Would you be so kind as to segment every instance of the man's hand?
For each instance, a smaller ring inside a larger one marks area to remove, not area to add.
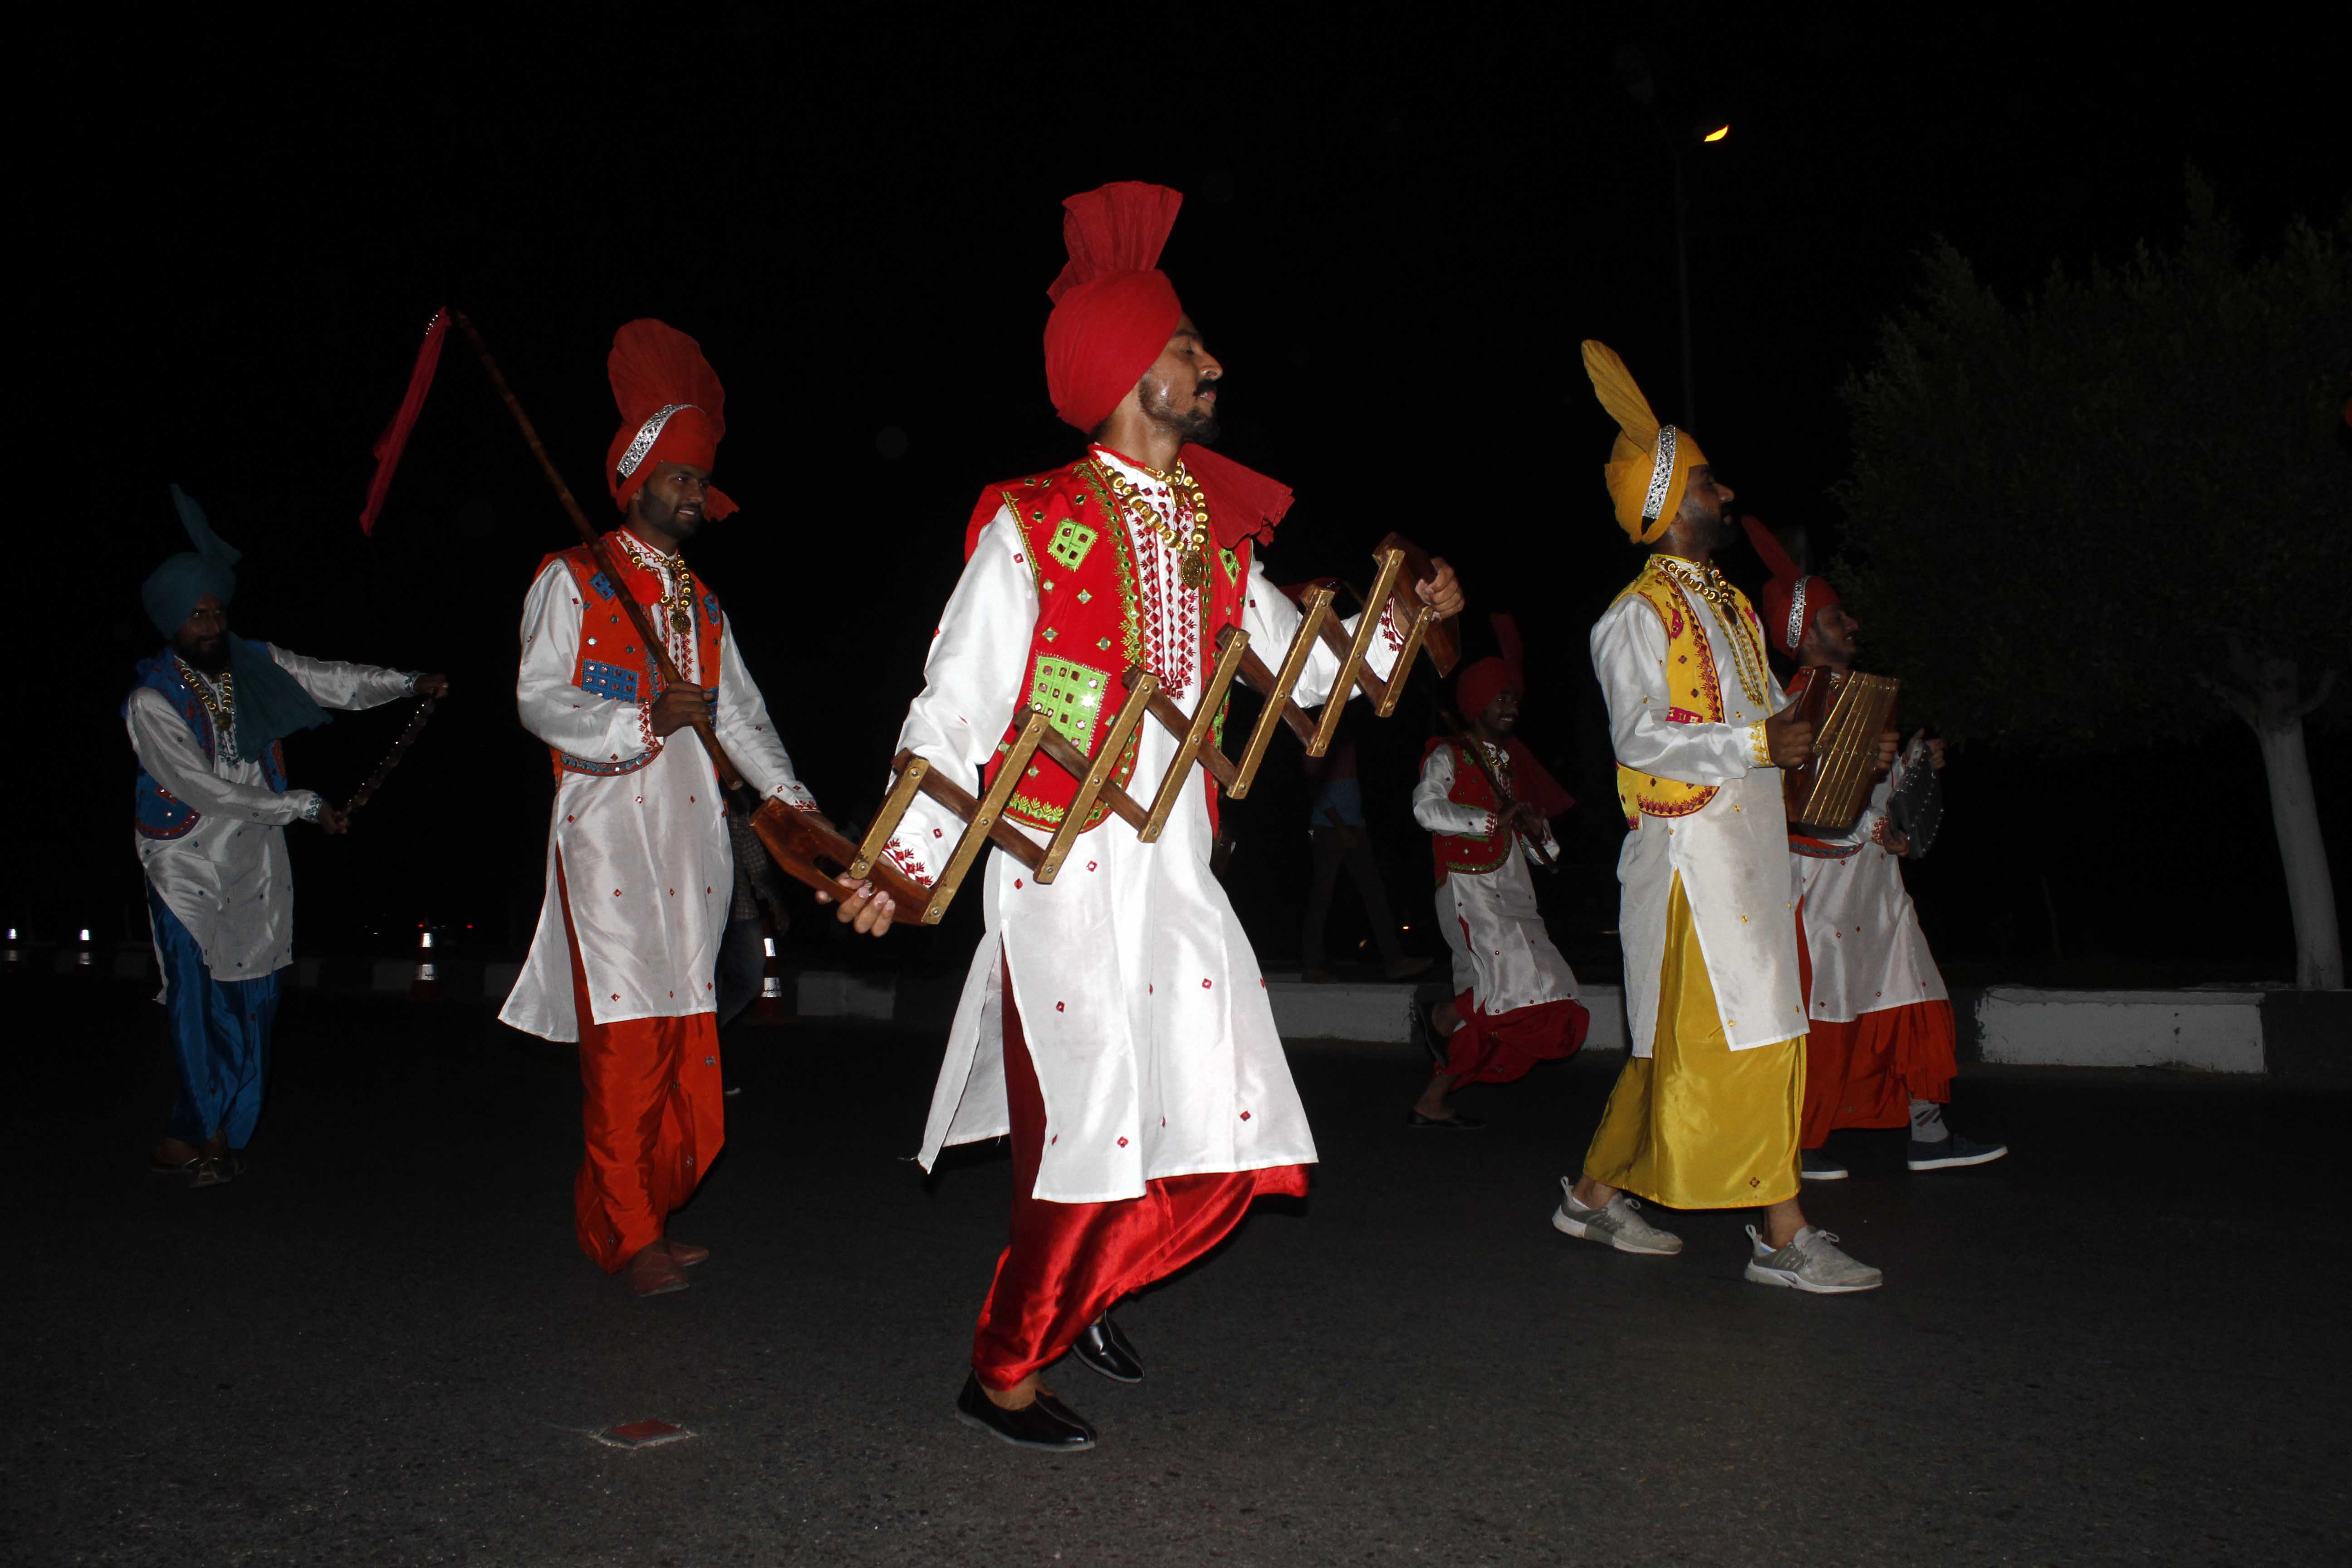
[[[435,672],[419,675],[415,681],[413,690],[417,695],[442,699],[448,694],[449,685],[447,678],[444,673]]]
[[[1887,855],[1900,857],[1907,852],[1908,839],[1906,835],[1882,823],[1882,830],[1877,836]]]
[[[1877,739],[1874,765],[1875,773],[1883,777],[1892,770],[1900,744],[1899,731],[1890,728],[1881,731]]]
[[[1526,836],[1531,842],[1541,843],[1546,834],[1546,820],[1526,801],[1515,801],[1503,814],[1500,826],[1507,830]]]
[[[1945,741],[1940,737],[1926,741],[1931,767],[1936,770],[1940,770],[1946,765]],[[1908,745],[1916,746],[1927,732],[1924,727],[1914,733]]]
[[[851,924],[856,932],[880,937],[889,930],[895,918],[895,902],[891,897],[867,882],[837,876],[836,884],[845,890],[845,897],[820,891],[814,895],[819,903],[839,902],[836,921]]]
[[[328,834],[337,836],[347,835],[349,826],[348,818],[342,812],[322,801],[318,816],[314,820],[316,826]]]
[[[1810,761],[1813,753],[1813,731],[1811,722],[1801,716],[1801,703],[1792,701],[1789,707],[1765,720],[1766,744],[1772,764],[1782,769],[1794,769]]]
[[[698,720],[715,719],[715,705],[699,689],[677,685],[665,690],[652,704],[648,721],[653,732],[656,737],[666,737],[681,729],[688,728]]]
[[[1417,584],[1417,593],[1423,602],[1434,607],[1442,618],[1459,616],[1465,606],[1465,596],[1452,567],[1444,559],[1433,557],[1431,563],[1434,574],[1428,580]]]

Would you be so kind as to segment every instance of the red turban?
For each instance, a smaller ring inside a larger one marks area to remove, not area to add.
[[[623,510],[661,461],[681,463],[710,473],[724,433],[724,389],[694,339],[656,320],[639,319],[618,329],[608,359],[608,374],[621,421],[607,455],[606,478],[614,503]],[[707,490],[706,515],[721,520],[738,509],[730,497],[714,488]]]
[[[1500,692],[1507,689],[1525,694],[1522,646],[1514,617],[1498,612],[1490,617],[1502,656],[1483,658],[1465,666],[1454,678],[1455,704],[1465,723],[1475,722]],[[1518,796],[1547,818],[1559,816],[1573,807],[1575,800],[1515,734],[1500,742],[1509,761],[1511,774]],[[1430,742],[1423,754],[1446,742],[1442,738]]]
[[[1161,353],[1183,313],[1171,282],[1156,266],[1183,199],[1180,193],[1160,185],[1122,181],[1065,199],[1064,237],[1069,260],[1047,291],[1055,305],[1044,333],[1048,390],[1061,419],[1089,432],[1105,420]]]
[[[1502,658],[1488,657],[1475,661],[1464,668],[1455,678],[1454,689],[1456,706],[1465,721],[1475,721],[1504,689],[1519,689],[1520,682]]]
[[[1772,574],[1763,590],[1764,608],[1762,619],[1767,635],[1788,657],[1795,658],[1811,618],[1821,609],[1843,602],[1827,578],[1801,573],[1777,538],[1754,516],[1744,516],[1741,521],[1754,547]]]

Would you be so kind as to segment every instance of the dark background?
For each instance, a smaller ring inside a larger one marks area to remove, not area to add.
[[[1523,731],[1586,804],[1570,822],[1570,869],[1545,893],[1579,968],[1612,969],[1616,815],[1584,629],[1639,563],[1609,517],[1598,471],[1612,434],[1577,360],[1585,336],[1619,348],[1665,418],[1689,424],[1747,507],[1832,545],[1848,447],[1839,387],[1913,287],[1920,247],[1948,235],[2003,293],[2179,229],[2191,162],[2258,244],[2296,212],[2325,219],[2352,193],[2335,108],[2259,30],[2118,37],[2108,27],[1976,16],[1878,26],[1702,11],[1499,6],[1438,13],[1276,5],[975,16],[902,7],[854,24],[725,5],[676,16],[614,3],[539,12],[340,14],[275,30],[70,28],[23,92],[30,338],[17,373],[32,441],[17,466],[18,599],[34,606],[26,681],[68,765],[13,769],[36,829],[9,866],[3,919],[38,938],[143,935],[119,701],[155,637],[136,603],[140,579],[182,542],[164,487],[182,482],[243,549],[236,627],[310,654],[448,670],[458,692],[348,842],[296,830],[303,952],[357,951],[431,921],[486,956],[519,955],[540,901],[548,766],[509,700],[522,591],[571,531],[469,355],[453,345],[373,541],[355,528],[371,457],[434,307],[468,310],[593,517],[608,517],[596,469],[615,422],[602,362],[618,323],[653,314],[698,337],[730,392],[719,479],[744,509],[694,544],[803,773],[837,819],[869,813],[979,487],[1076,454],[1045,400],[1038,346],[1066,194],[1113,179],[1152,179],[1188,194],[1165,265],[1229,371],[1225,450],[1292,483],[1301,498],[1266,561],[1276,580],[1367,573],[1365,551],[1392,527],[1455,562],[1471,591],[1474,652],[1489,609],[1520,617],[1533,685]],[[2292,941],[2259,758],[2242,728],[2214,728],[2185,693],[2181,729],[2063,763],[1977,746],[1955,760],[1946,844],[1912,876],[1938,951],[1972,978],[2196,981],[2292,977]],[[1272,960],[1296,950],[1306,794],[1282,741],[1257,798],[1235,809],[1234,900]],[[1404,808],[1424,725],[1358,721],[1369,799],[1402,918],[1421,926],[1427,853]],[[347,795],[400,729],[392,708],[290,742],[294,781]],[[1681,382],[1670,153],[1703,120],[1734,129],[1687,156],[1696,398]],[[2314,769],[2342,876],[2347,747],[2341,728],[2314,737]],[[963,940],[914,933],[856,961],[961,965]],[[1647,59],[1659,97],[1637,106],[1614,63],[1629,44]],[[2066,626],[2049,627],[2050,700],[2069,701]],[[803,919],[803,957],[834,963],[852,948]],[[1760,574],[1743,548],[1725,563],[1752,588]]]

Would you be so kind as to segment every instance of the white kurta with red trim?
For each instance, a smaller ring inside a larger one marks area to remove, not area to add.
[[[1887,853],[1875,836],[1885,818],[1886,802],[1903,776],[1904,763],[1899,759],[1893,773],[1878,783],[1863,815],[1850,832],[1826,843],[1853,853],[1826,855],[1794,847],[1792,856],[1803,891],[1802,911],[1812,969],[1811,1018],[1844,1023],[1867,1013],[1948,998],[1948,993],[1931,954],[1903,879],[1900,858]]]
[[[558,775],[548,842],[542,910],[527,961],[499,1016],[511,1026],[557,1041],[579,1039],[571,960],[556,871],[562,866],[596,1023],[714,1012],[716,957],[732,893],[734,866],[714,766],[690,730],[656,739],[648,726],[650,702],[595,697],[573,684],[584,617],[572,577],[561,561],[551,561],[535,580],[525,605],[517,698],[523,727],[555,750],[626,771],[595,773],[564,771]],[[695,636],[677,633],[656,616],[676,667],[686,684],[718,687],[716,730],[721,744],[752,789],[800,809],[814,809],[731,637],[731,624],[722,624],[717,680],[700,670]],[[665,595],[676,586],[665,557],[643,546],[639,555],[660,575]]]
[[[968,973],[918,1158],[929,1170],[943,1146],[1003,1135],[1010,1131],[1003,1061],[1002,976],[1007,969],[1039,1080],[1047,1132],[1034,1196],[1078,1204],[1140,1197],[1149,1180],[1311,1163],[1317,1157],[1251,945],[1209,865],[1213,841],[1202,768],[1194,768],[1158,842],[1147,845],[1116,815],[1084,834],[1053,885],[1040,886],[1022,864],[992,849],[978,879],[988,927]],[[973,790],[1021,700],[1040,605],[1016,521],[1003,510],[983,530],[943,616],[898,744]],[[1252,560],[1243,626],[1271,665],[1289,645],[1301,616]],[[898,856],[936,864],[963,828],[961,820],[920,795],[892,843]],[[1177,601],[1177,557],[1153,536],[1128,530],[1145,595]],[[1189,713],[1201,700],[1198,638],[1171,638],[1165,690]],[[1164,774],[1177,744],[1160,723],[1145,721],[1130,788],[1146,795]],[[1338,674],[1338,658],[1322,647],[1310,657],[1293,699],[1304,709],[1322,703]],[[1381,675],[1392,668],[1402,639],[1386,614],[1367,661]]]
[[[186,721],[161,692],[143,687],[132,693],[124,716],[140,763],[157,783],[200,815],[189,832],[169,840],[133,835],[144,872],[166,907],[188,929],[215,980],[258,978],[291,963],[292,886],[283,826],[299,820],[318,795],[309,788],[273,792],[265,782],[260,759],[239,755],[232,731],[215,735],[214,756],[208,760]],[[409,672],[362,664],[314,659],[266,644],[269,657],[324,708],[347,711],[369,709],[409,694],[415,677]],[[188,679],[211,685],[202,673],[183,666]]]
[[[1489,1017],[1560,999],[1579,1000],[1580,993],[1571,969],[1550,940],[1538,908],[1528,866],[1535,848],[1519,837],[1517,850],[1494,870],[1483,873],[1449,869],[1435,891],[1436,919],[1453,957],[1453,984],[1456,994],[1468,990],[1478,1009]],[[1475,838],[1492,837],[1498,821],[1493,811],[1452,801],[1455,779],[1454,748],[1445,743],[1427,753],[1411,805],[1417,823],[1432,834]],[[1501,747],[1482,745],[1498,781],[1510,790],[1508,752]],[[1542,847],[1557,860],[1559,846],[1547,824]]]
[[[1786,704],[1759,637],[1732,626],[1694,586],[1685,586],[1699,632],[1708,639],[1725,715],[1722,722],[1676,722],[1666,668],[1669,637],[1655,611],[1636,595],[1622,595],[1593,626],[1591,655],[1607,702],[1616,761],[1647,774],[1717,789],[1698,811],[1678,817],[1643,816],[1620,852],[1621,936],[1632,1050],[1638,1057],[1653,1054],[1672,883],[1679,874],[1731,1050],[1752,1049],[1806,1033],[1795,936],[1796,879],[1788,848],[1782,773],[1768,761],[1762,722]],[[1698,569],[1677,557],[1655,557],[1685,585],[1699,582]]]

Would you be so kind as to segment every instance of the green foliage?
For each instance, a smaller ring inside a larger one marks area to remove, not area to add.
[[[2294,659],[2307,677],[2352,665],[2352,447],[2339,413],[2352,389],[2352,208],[2324,231],[2297,219],[2274,254],[2249,258],[2203,181],[2190,174],[2187,230],[2175,250],[2140,247],[2119,271],[2095,263],[2078,278],[2055,268],[2037,295],[2012,308],[1979,283],[1968,260],[1945,242],[1927,256],[1920,303],[1881,327],[1876,363],[1847,384],[1855,443],[1854,472],[1839,492],[1849,523],[1836,581],[1869,628],[1873,659],[1905,678],[1905,715],[1967,734],[2065,748],[2220,722],[2225,712],[2195,681],[2229,669],[2231,636],[2267,656]]]

